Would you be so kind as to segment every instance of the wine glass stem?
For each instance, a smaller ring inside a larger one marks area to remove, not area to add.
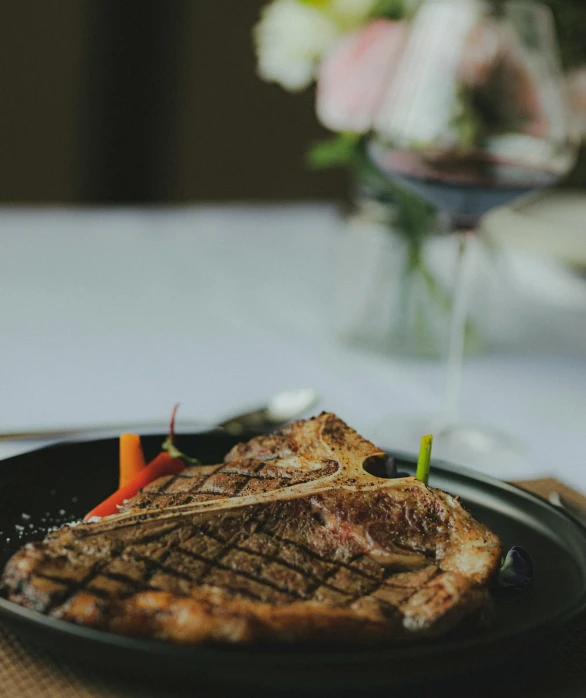
[[[446,399],[444,419],[444,426],[452,426],[458,423],[460,416],[460,405],[463,365],[466,333],[466,325],[468,310],[467,293],[470,270],[470,246],[468,242],[471,232],[457,232],[459,239],[453,291],[453,300],[449,334],[446,379]]]

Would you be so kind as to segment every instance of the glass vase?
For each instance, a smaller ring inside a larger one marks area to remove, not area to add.
[[[337,269],[337,332],[344,341],[379,352],[401,356],[436,358],[446,356],[453,303],[454,282],[458,267],[459,256],[462,252],[460,236],[445,234],[445,226],[440,218],[435,218],[433,226],[424,233],[404,226],[392,196],[360,189],[342,228]],[[465,348],[467,352],[478,350],[482,344],[476,321],[470,316],[466,323]],[[474,252],[470,245],[468,255]]]

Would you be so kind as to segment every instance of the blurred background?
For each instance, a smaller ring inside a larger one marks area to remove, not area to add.
[[[415,18],[416,0],[251,0],[229,3],[212,0],[23,0],[0,3],[0,184],[1,286],[5,360],[0,377],[4,408],[0,420],[6,428],[160,417],[167,407],[187,395],[186,414],[208,422],[246,405],[255,405],[285,387],[314,387],[323,399],[320,405],[336,411],[366,434],[385,413],[438,411],[445,402],[445,353],[453,316],[454,259],[461,238],[445,235],[447,222],[429,205],[401,195],[397,189],[377,190],[363,156],[374,127],[335,126],[345,103],[351,117],[359,116],[376,76],[376,50],[385,67],[399,63],[389,38]],[[576,165],[563,171],[553,193],[540,194],[528,207],[514,203],[482,217],[484,247],[474,241],[463,346],[467,354],[461,398],[463,415],[512,430],[524,444],[523,474],[528,474],[539,452],[542,472],[562,445],[565,458],[583,452],[586,382],[586,158],[576,141]],[[586,8],[571,0],[550,0],[565,75],[572,73],[581,130],[586,129]],[[523,37],[539,61],[550,70],[558,57],[538,49],[547,31]],[[472,110],[459,123],[464,141],[477,120]],[[515,100],[521,89],[489,96],[499,106]],[[366,57],[351,85],[342,79]],[[397,446],[396,431],[383,428],[383,437]],[[91,395],[80,410],[79,383]],[[327,57],[334,47],[341,64],[328,66]],[[304,75],[292,74],[308,51]],[[547,422],[543,443],[530,443]],[[317,104],[313,79],[320,70]],[[431,122],[436,112],[419,109]],[[509,473],[504,463],[495,474]]]
[[[0,201],[50,203],[184,202],[198,200],[262,200],[339,199],[345,190],[343,171],[318,172],[308,176],[303,155],[309,143],[325,134],[314,115],[314,95],[310,89],[294,97],[276,86],[257,80],[251,31],[265,3],[259,0],[226,4],[207,0],[140,1],[90,0],[23,0],[0,3],[1,88],[0,133],[2,158],[0,168]],[[567,42],[578,45],[585,33],[583,12],[577,3],[555,2]],[[574,182],[584,184],[584,174]]]
[[[1,89],[0,126],[0,200],[4,202],[92,204],[245,200],[285,200],[339,198],[344,190],[344,175],[338,172],[307,174],[303,156],[309,142],[324,135],[314,115],[314,98],[309,90],[296,97],[257,79],[251,32],[263,3],[259,0],[226,4],[212,0],[175,0],[163,3],[155,0],[50,0],[46,1],[0,2]]]

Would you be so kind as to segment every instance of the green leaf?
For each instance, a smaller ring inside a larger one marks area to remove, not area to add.
[[[371,17],[379,17],[396,20],[405,18],[406,14],[406,11],[403,0],[377,0],[371,12]]]
[[[311,145],[307,153],[306,159],[308,166],[312,169],[324,169],[332,167],[347,166],[351,164],[355,156],[356,150],[360,142],[361,134],[347,133],[340,133],[328,139],[316,142]]]
[[[299,0],[300,3],[307,5],[320,8],[325,6],[329,4],[329,0]]]
[[[450,125],[455,130],[457,135],[459,148],[463,151],[471,151],[480,146],[485,136],[486,125],[483,120],[480,111],[475,101],[474,89],[460,86],[457,91],[456,99]],[[486,109],[488,113],[489,104]]]
[[[437,215],[435,209],[428,204],[420,197],[392,183],[391,189],[397,213],[396,218],[396,227],[409,233],[414,241],[419,241],[433,231],[436,225],[436,221]]]

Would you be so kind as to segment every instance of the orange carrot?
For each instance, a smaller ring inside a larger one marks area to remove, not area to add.
[[[148,465],[144,465],[144,457],[140,441],[140,437],[134,434],[122,434],[120,438],[120,485],[118,490],[87,514],[84,518],[85,522],[94,517],[103,517],[118,513],[120,506],[127,500],[133,497],[143,488],[160,477],[177,474],[185,468],[185,461],[192,465],[200,462],[196,459],[187,457],[176,449],[174,442],[176,413],[179,405],[177,403],[173,409],[170,422],[168,437],[163,445],[163,451],[152,461]]]
[[[164,476],[176,474],[184,470],[185,466],[181,459],[173,457],[165,451],[160,454],[140,471],[132,480],[120,488],[109,497],[87,514],[84,518],[84,522],[93,517],[103,517],[118,513],[119,507],[126,500],[136,495],[138,491],[157,479]]]
[[[140,438],[138,434],[124,433],[120,435],[119,448],[120,455],[119,462],[119,487],[122,487],[131,481],[145,466],[145,461]]]

